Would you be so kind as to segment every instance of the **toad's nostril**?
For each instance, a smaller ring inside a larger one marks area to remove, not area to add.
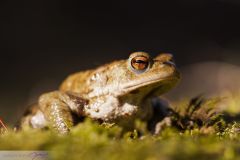
[[[163,62],[163,64],[171,66],[174,66],[175,68],[175,63],[172,61],[167,61]]]
[[[172,55],[171,59],[170,57],[168,61],[174,63],[175,63],[174,57]]]

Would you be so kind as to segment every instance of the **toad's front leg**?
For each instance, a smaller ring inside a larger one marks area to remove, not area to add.
[[[49,127],[52,128],[61,134],[65,134],[69,132],[71,126],[72,127],[73,125],[73,113],[77,114],[79,116],[83,116],[83,110],[84,106],[88,103],[87,100],[84,99],[75,94],[71,93],[58,91],[54,91],[43,95],[39,98],[39,105],[40,109],[44,115],[45,118],[48,122]]]

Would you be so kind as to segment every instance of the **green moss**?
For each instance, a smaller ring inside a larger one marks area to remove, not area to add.
[[[53,159],[93,159],[129,160],[133,159],[146,160],[173,159],[218,159],[223,160],[240,159],[240,137],[239,132],[240,124],[236,121],[225,121],[223,115],[214,110],[216,106],[216,102],[213,100],[205,100],[197,98],[189,103],[182,104],[181,111],[176,111],[172,118],[175,122],[172,126],[166,128],[157,136],[152,136],[146,129],[146,124],[140,121],[136,121],[136,128],[133,132],[123,133],[122,129],[116,126],[100,125],[87,119],[86,121],[73,128],[70,134],[65,136],[55,135],[57,134],[50,131],[29,130],[16,133],[11,131],[0,136],[0,150],[47,150]]]

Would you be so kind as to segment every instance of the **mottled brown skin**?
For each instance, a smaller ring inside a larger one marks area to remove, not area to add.
[[[158,115],[154,111],[154,107],[153,98],[158,96],[166,92],[175,86],[180,79],[180,75],[175,66],[172,60],[172,55],[168,54],[161,54],[153,59],[146,52],[136,52],[131,54],[128,60],[121,60],[110,63],[93,70],[88,70],[70,75],[62,84],[59,90],[44,94],[39,98],[39,102],[21,119],[21,128],[31,127],[36,128],[43,128],[48,127],[52,128],[61,134],[68,133],[71,127],[75,124],[76,120],[86,117],[103,122],[110,123],[115,123],[122,126],[131,127],[133,124],[134,119],[138,118],[144,120],[149,121]]]

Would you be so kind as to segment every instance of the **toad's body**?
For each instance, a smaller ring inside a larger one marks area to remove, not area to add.
[[[22,119],[21,124],[22,127],[30,126],[34,128],[42,128],[47,126],[55,129],[60,133],[67,133],[74,124],[76,119],[83,117],[87,117],[104,122],[116,123],[120,125],[131,125],[134,119],[137,118],[148,121],[154,117],[152,98],[161,95],[176,85],[180,76],[172,61],[172,56],[169,54],[162,54],[153,59],[152,60],[146,52],[136,52],[131,54],[128,60],[122,60],[113,62],[100,67],[96,69],[77,73],[69,76],[63,83],[58,91],[56,91],[44,94],[39,98],[39,103],[33,107]]]

